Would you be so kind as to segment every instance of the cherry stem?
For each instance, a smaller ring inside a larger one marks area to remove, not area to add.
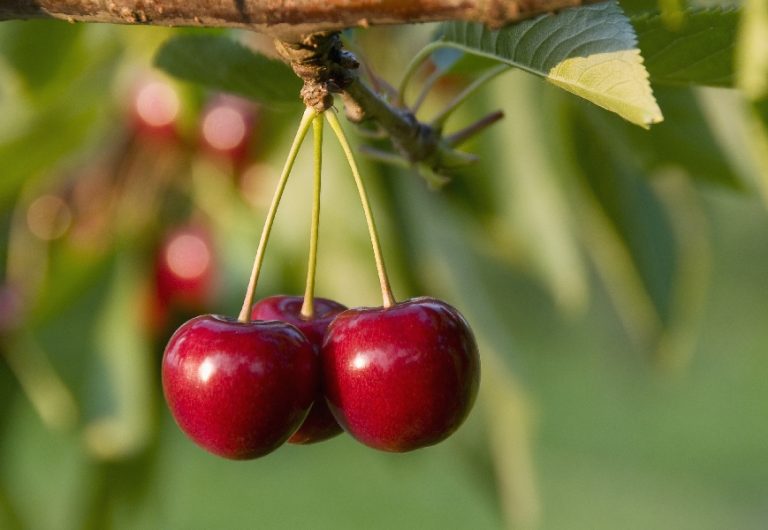
[[[421,90],[411,107],[411,112],[415,114],[417,113],[438,81],[444,76],[444,71],[436,70],[425,80]]]
[[[265,221],[255,258],[243,305],[237,320],[245,323],[249,322],[255,291],[263,261],[265,250],[282,195],[300,148],[317,113],[314,109],[307,107],[301,120],[275,191]]]
[[[367,193],[354,156],[346,136],[336,115],[331,111],[325,112],[326,117],[342,148],[355,180],[363,210],[368,228],[381,289],[383,307],[388,308],[396,303],[391,289],[382,254],[381,247],[373,215]]]
[[[405,105],[405,92],[410,81],[413,76],[418,70],[426,59],[437,49],[446,45],[439,41],[428,44],[415,55],[406,68],[406,71],[398,87],[399,104]]]
[[[454,111],[479,89],[483,87],[488,82],[494,78],[510,69],[509,65],[501,64],[488,70],[482,75],[477,78],[466,87],[448,103],[445,107],[432,121],[430,125],[435,128],[441,128]]]
[[[322,157],[323,131],[324,122],[321,115],[317,115],[313,121],[313,155],[314,163],[312,215],[310,233],[310,240],[306,286],[305,293],[300,315],[308,320],[314,317],[314,295],[319,234],[321,191]]]

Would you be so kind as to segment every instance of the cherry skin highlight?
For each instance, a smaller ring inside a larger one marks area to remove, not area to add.
[[[162,378],[165,397],[171,411],[180,428],[197,444],[214,454],[231,459],[249,459],[265,455],[283,444],[303,422],[317,393],[318,369],[317,357],[310,343],[297,328],[282,322],[243,322],[214,315],[204,315],[192,319],[181,326],[168,343],[162,360]]]
[[[404,452],[435,444],[445,439],[461,425],[472,407],[479,385],[479,357],[474,337],[467,323],[457,310],[444,302],[431,298],[424,297],[409,300],[387,308],[361,308],[348,310],[338,315],[329,326],[322,350],[323,377],[327,401],[332,413],[343,428],[359,441],[373,448],[393,452]]]
[[[300,315],[304,297],[278,295],[262,299],[253,306],[251,318],[255,320],[279,320],[296,326],[307,338],[312,345],[319,359],[323,339],[327,328],[333,318],[339,313],[348,309],[343,305],[329,299],[314,297],[314,316],[310,319],[306,319]],[[288,442],[296,444],[309,444],[332,438],[343,431],[336,421],[328,408],[321,387],[309,414],[299,429],[289,438]]]

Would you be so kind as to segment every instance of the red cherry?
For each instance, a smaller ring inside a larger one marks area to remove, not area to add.
[[[332,319],[339,313],[348,308],[334,301],[323,298],[314,298],[314,317],[308,320],[303,318],[300,313],[303,302],[303,297],[279,295],[262,299],[253,306],[251,318],[255,320],[277,320],[289,323],[297,327],[308,339],[319,356],[325,332]],[[298,431],[289,438],[288,442],[296,444],[310,444],[331,438],[339,434],[342,430],[329,410],[321,388],[310,412]]]
[[[203,315],[188,321],[177,330],[166,347],[162,363],[162,377],[164,393],[171,412],[181,429],[195,442],[212,453],[231,459],[247,459],[265,455],[283,444],[295,431],[305,418],[317,392],[319,370],[316,355],[307,339],[293,326],[280,322],[242,322],[213,315]]]
[[[256,109],[252,103],[246,100],[232,96],[221,95],[215,98],[206,108],[201,119],[200,133],[203,146],[212,153],[228,159],[237,165],[244,163],[247,158],[250,145],[255,133],[255,123],[257,119]]]
[[[155,138],[174,139],[177,135],[177,122],[181,107],[179,95],[171,84],[161,79],[146,79],[138,83],[132,95],[132,102],[131,113],[134,126],[137,132]]]
[[[207,231],[197,226],[186,226],[175,229],[166,236],[160,246],[156,255],[154,270],[157,299],[161,306],[175,306],[189,310],[201,310],[206,306],[212,289],[214,264],[211,238]]]
[[[322,350],[322,359],[326,397],[332,413],[345,430],[362,443],[380,450],[402,452],[428,446],[442,441],[457,429],[467,416],[476,396],[479,382],[479,357],[474,337],[467,323],[456,309],[441,301],[427,297],[411,299],[388,308],[361,308],[348,310],[338,315],[329,326]]]

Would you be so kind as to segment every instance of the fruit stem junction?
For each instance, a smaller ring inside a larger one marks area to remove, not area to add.
[[[314,109],[307,107],[301,120],[275,191],[267,214],[254,261],[250,278],[243,304],[237,320],[245,323],[249,322],[256,288],[262,265],[265,251],[280,201],[300,148],[313,121],[318,114]]]

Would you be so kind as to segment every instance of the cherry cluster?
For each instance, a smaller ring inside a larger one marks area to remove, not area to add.
[[[243,307],[237,319],[216,315],[202,315],[189,320],[174,333],[165,350],[162,363],[162,380],[166,400],[178,425],[193,441],[214,454],[233,459],[249,459],[268,454],[284,443],[308,444],[332,438],[343,430],[368,447],[391,452],[404,452],[439,443],[455,431],[467,417],[478,391],[480,366],[477,347],[469,325],[456,309],[442,301],[424,296],[395,303],[388,282],[370,209],[353,156],[335,116],[324,116],[308,109],[300,126],[266,221]],[[313,296],[319,213],[319,182],[323,118],[329,122],[340,141],[354,174],[369,227],[382,289],[383,306],[348,309],[335,301]],[[253,303],[253,294],[275,210],[298,149],[311,123],[315,129],[316,176],[307,285],[305,296],[272,296]]]

